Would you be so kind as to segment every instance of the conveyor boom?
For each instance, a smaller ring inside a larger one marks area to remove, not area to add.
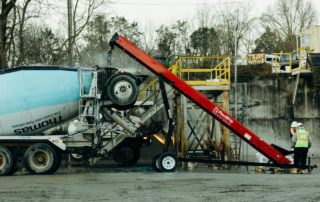
[[[279,151],[267,143],[254,133],[248,129],[238,121],[227,113],[221,109],[202,94],[190,86],[185,82],[169,71],[167,68],[151,57],[123,36],[119,35],[116,33],[113,37],[110,42],[111,47],[117,46],[125,52],[134,59],[140,63],[155,74],[156,76],[160,77],[167,83],[184,95],[216,119],[257,150],[268,158],[274,163],[280,166],[285,166],[290,164],[290,161]]]

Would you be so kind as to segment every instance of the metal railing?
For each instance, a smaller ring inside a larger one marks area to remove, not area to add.
[[[169,68],[169,72],[170,71],[185,81],[190,85],[197,86],[201,85],[205,86],[216,85],[230,85],[230,70],[231,58],[228,56],[180,56],[174,60]],[[158,95],[159,91],[158,82],[158,78],[157,78],[150,81],[141,87],[139,95],[137,99],[142,101],[138,104],[143,105],[152,100]]]
[[[138,105],[143,105],[147,103],[148,101],[152,101],[158,94],[160,91],[159,87],[158,86],[158,78],[156,78],[143,85],[139,91],[138,100],[143,101]],[[169,70],[172,71],[172,67],[170,67]]]
[[[299,65],[297,68],[292,68],[291,66],[291,73],[294,74],[295,72],[310,71],[311,73],[311,67],[307,65],[307,58],[308,50],[306,49],[301,48],[297,49]]]
[[[309,50],[303,49],[297,49],[297,53],[296,51],[297,56],[294,58],[293,57],[293,53],[273,53],[272,55],[278,56],[280,58],[277,60],[272,62],[272,67],[274,68],[274,72],[277,73],[285,72],[288,73],[294,74],[299,73],[303,71],[305,72],[307,71],[311,71],[311,69],[307,64],[307,51]],[[286,68],[287,66],[288,68],[288,69]]]
[[[171,71],[185,81],[190,85],[230,85],[230,68],[231,58],[228,56],[180,56],[171,66],[172,70]]]
[[[291,53],[273,53],[272,55],[278,56],[279,58],[279,59],[272,62],[272,67],[274,68],[274,72],[278,74],[279,73],[280,73],[282,69],[283,71],[287,72],[286,66],[287,67],[289,67],[289,70],[288,70],[291,74],[292,64],[292,57]],[[283,60],[283,58],[288,58],[285,60]]]

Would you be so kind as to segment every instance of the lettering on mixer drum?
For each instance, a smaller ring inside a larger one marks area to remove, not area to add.
[[[31,123],[29,122],[25,124],[19,124],[20,127],[16,129],[14,129],[14,133],[17,135],[19,135],[32,132],[38,130],[52,125],[56,125],[63,122],[61,115],[55,116],[47,116],[37,120],[33,122],[30,122],[33,124],[29,125]],[[15,126],[13,126],[13,128],[17,127],[17,125]],[[23,125],[23,127],[20,126]]]

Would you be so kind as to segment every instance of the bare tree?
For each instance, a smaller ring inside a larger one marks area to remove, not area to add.
[[[36,62],[37,64],[36,58],[38,58],[26,53],[27,50],[33,50],[33,47],[41,47],[42,51],[43,51],[41,43],[50,43],[54,49],[54,50],[46,52],[45,56],[38,57],[40,62],[61,61],[56,59],[60,53],[64,53],[67,49],[67,42],[71,40],[74,47],[78,49],[79,45],[75,42],[81,38],[81,35],[91,18],[102,4],[105,4],[109,0],[74,0],[73,15],[74,32],[72,37],[69,39],[63,36],[64,40],[59,36],[54,33],[50,27],[45,26],[45,22],[39,27],[39,22],[41,21],[41,17],[45,17],[49,9],[57,9],[54,1],[44,0],[1,0],[0,27],[0,68],[6,68],[10,63],[10,66],[25,64],[29,62]],[[25,40],[29,37],[33,37],[33,43],[38,39],[40,44],[32,44],[31,41]],[[40,40],[41,35],[47,39]],[[48,57],[49,52],[55,55]],[[36,29],[33,34],[32,29]],[[40,53],[35,50],[35,54]],[[35,20],[29,20],[33,18]],[[41,26],[44,26],[42,30]]]
[[[65,37],[63,37],[52,32],[52,31],[49,27],[42,25],[40,26],[36,24],[32,25],[32,24],[24,31],[23,36],[26,39],[24,43],[24,64],[35,64],[39,63],[44,64],[63,64],[66,59],[66,54],[60,51],[59,48],[61,44]]]
[[[151,24],[146,25],[144,28],[143,32],[141,36],[141,44],[143,48],[143,50],[149,54],[154,54],[156,47],[156,45],[155,40],[156,36],[154,32],[155,32],[155,27],[154,29],[153,24],[149,23]]]
[[[9,65],[12,66],[18,65],[25,64],[25,42],[26,38],[24,33],[29,29],[33,28],[32,27],[29,20],[38,18],[44,14],[43,4],[46,4],[46,1],[38,0],[22,0],[15,3],[14,8],[14,12],[11,13],[8,19],[11,25],[9,30],[9,34],[10,33],[7,46],[9,50],[8,49],[7,60],[9,61]]]
[[[15,32],[17,21],[17,10],[16,6],[14,6],[14,10],[11,17],[12,25],[9,32],[8,37],[8,39],[9,37],[7,46],[8,48],[7,61],[12,65],[10,66],[14,66],[16,51],[15,36]]]
[[[106,65],[103,61],[106,56],[107,52],[109,48],[109,41],[112,36],[115,32],[119,32],[124,35],[128,37],[128,39],[135,43],[140,42],[141,40],[141,33],[137,22],[131,22],[126,19],[122,17],[117,16],[109,18],[104,15],[97,15],[89,22],[83,35],[83,38],[85,42],[82,47],[78,49],[79,59],[80,64],[89,66],[98,65]]]
[[[267,11],[262,15],[261,20],[265,26],[265,27],[269,27],[273,30],[277,31],[279,33],[283,40],[287,42],[286,46],[288,50],[283,51],[292,51],[295,47],[295,41],[296,35],[303,30],[310,27],[316,20],[316,16],[317,17],[315,8],[310,1],[306,0],[279,0],[276,4],[269,7]]]
[[[7,56],[8,48],[8,36],[10,33],[8,34],[8,29],[9,31],[8,24],[8,17],[10,13],[14,7],[16,2],[16,0],[1,0],[1,4],[0,23],[0,68],[7,68],[8,66]]]
[[[72,46],[76,49],[78,49],[77,44],[76,42],[79,40],[82,33],[87,26],[90,20],[95,13],[96,10],[101,6],[107,3],[109,1],[107,0],[77,0],[74,2],[73,15],[73,35],[69,38],[65,39],[64,41],[59,48],[61,52],[68,50],[67,44],[71,39]],[[76,54],[77,53],[81,52],[78,50],[76,50]]]
[[[212,6],[207,5],[209,4],[205,4],[200,6],[199,6],[196,11],[196,15],[194,19],[196,21],[195,24],[196,26],[194,27],[211,27],[213,24],[214,17],[213,13],[214,13]]]
[[[26,20],[27,10],[29,5],[31,1],[32,0],[25,0],[22,6],[21,16],[20,14],[19,16],[20,20],[19,25],[18,35],[19,41],[20,42],[18,47],[19,51],[19,56],[17,62],[17,64],[21,64],[24,59],[24,38],[23,36],[24,28],[27,18]]]
[[[85,0],[87,1],[76,0],[76,1],[73,14],[73,22],[74,34],[73,39],[77,39],[87,25],[90,20],[92,16],[96,10],[98,8],[106,2],[105,0]],[[81,4],[86,8],[81,11],[79,13],[79,4]]]
[[[189,44],[189,25],[187,21],[181,20],[177,20],[175,25],[174,23],[172,27],[175,31],[176,30],[177,35],[176,48],[176,52],[180,54],[185,54],[186,50],[189,49],[190,49]]]
[[[251,53],[253,49],[255,46],[255,39],[256,39],[254,34],[251,32],[247,33],[244,37],[243,36],[242,43],[244,47],[244,53],[246,54]]]
[[[222,54],[227,54],[232,55],[235,49],[235,38],[237,42],[236,45],[238,50],[239,45],[243,40],[246,34],[254,27],[254,23],[256,19],[250,15],[251,7],[249,4],[238,4],[234,5],[228,4],[224,6],[219,8],[217,12],[217,17],[219,20],[216,26],[220,33],[220,37],[222,46]]]
[[[162,56],[167,57],[174,54],[184,54],[186,47],[187,49],[188,43],[188,36],[187,38],[188,34],[187,22],[178,20],[176,23],[169,26],[161,25],[159,29],[156,30],[157,36],[157,45],[158,53]]]

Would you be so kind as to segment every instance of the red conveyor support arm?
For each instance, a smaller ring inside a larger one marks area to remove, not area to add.
[[[168,69],[124,37],[116,33],[113,37],[110,42],[111,47],[117,46],[125,52],[159,77],[162,77],[164,80],[166,82],[174,88],[187,97],[204,110],[232,131],[241,138],[276,164],[280,166],[285,166],[290,164],[290,161],[281,153],[269,144],[267,143],[258,136],[244,126],[238,121],[213,103],[207,98],[198,91],[193,88],[186,83],[168,70]]]

